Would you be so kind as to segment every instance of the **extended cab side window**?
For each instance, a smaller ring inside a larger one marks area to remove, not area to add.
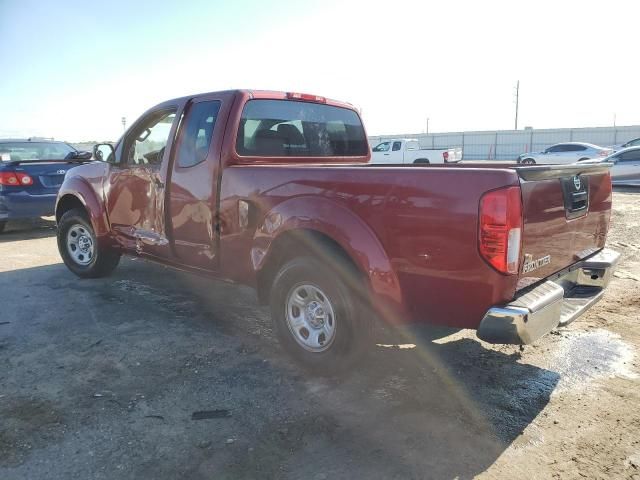
[[[175,109],[156,112],[146,119],[133,131],[128,144],[127,149],[126,161],[128,165],[160,165],[167,145],[172,125],[176,115]]]
[[[247,102],[242,113],[237,139],[236,148],[238,154],[244,156],[279,157],[289,156],[302,157],[362,156],[368,155],[369,145],[361,121],[356,112],[350,109],[317,103],[287,100],[271,100],[255,99]]]
[[[204,101],[193,104],[189,109],[184,121],[177,151],[177,165],[180,167],[190,167],[198,164],[204,161],[208,154],[218,113],[221,105],[220,101]]]
[[[401,148],[401,142],[398,141],[393,143],[392,151],[399,151]]]

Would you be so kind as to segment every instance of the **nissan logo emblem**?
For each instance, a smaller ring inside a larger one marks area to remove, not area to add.
[[[580,178],[578,176],[574,176],[573,180],[573,184],[574,184],[576,190],[580,190],[581,186],[582,186]]]
[[[55,173],[62,175],[66,174],[66,171],[61,169],[62,170],[59,170]]]

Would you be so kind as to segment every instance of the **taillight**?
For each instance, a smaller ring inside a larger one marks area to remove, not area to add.
[[[601,157],[605,157],[611,154],[613,152],[610,150],[602,150],[598,152],[598,155]]]
[[[522,205],[520,188],[514,186],[488,192],[480,199],[479,224],[479,250],[483,258],[494,268],[501,273],[510,274],[518,273],[520,260],[522,225]]]
[[[33,184],[33,179],[28,175],[23,173],[17,172],[0,172],[0,185],[11,186],[20,186],[18,185],[28,186]]]
[[[20,184],[26,186],[33,185],[33,179],[29,175],[22,173],[17,172],[16,175]]]
[[[444,151],[442,155],[443,155],[444,162],[448,162],[449,156],[449,155],[448,151]]]

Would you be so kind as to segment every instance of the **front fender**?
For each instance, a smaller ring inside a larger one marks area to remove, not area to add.
[[[106,211],[102,199],[98,194],[95,189],[85,178],[78,176],[72,176],[64,181],[59,191],[56,203],[56,217],[59,217],[58,213],[61,202],[65,197],[71,195],[80,201],[89,215],[92,225],[97,237],[103,237],[108,236],[110,232]]]
[[[373,299],[376,303],[379,311],[391,307],[395,310],[402,309],[402,298],[399,281],[385,250],[376,234],[363,219],[350,209],[332,200],[315,196],[300,196],[286,200],[272,208],[265,216],[263,222],[256,230],[251,251],[251,260],[254,271],[258,273],[275,253],[273,247],[277,239],[288,232],[301,229],[315,231],[325,235],[337,243],[353,261],[358,269],[365,274],[368,280]]]

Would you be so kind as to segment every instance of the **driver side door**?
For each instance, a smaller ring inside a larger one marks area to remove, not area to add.
[[[111,168],[105,191],[107,212],[113,233],[116,239],[125,249],[154,256],[167,257],[169,248],[165,232],[164,209],[165,184],[167,173],[167,163],[175,134],[178,110],[177,106],[170,106],[151,111],[135,124],[123,140],[119,162]]]

